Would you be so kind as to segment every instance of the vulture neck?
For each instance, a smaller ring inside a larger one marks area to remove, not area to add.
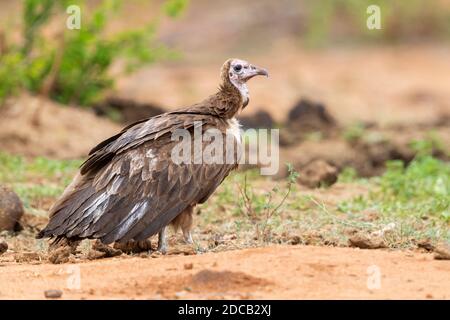
[[[213,97],[215,101],[215,113],[219,116],[226,119],[231,119],[237,115],[248,103],[248,91],[246,85],[244,84],[245,88],[238,88],[228,80],[223,82],[218,91]]]

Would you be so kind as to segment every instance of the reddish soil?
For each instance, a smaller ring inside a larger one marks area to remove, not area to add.
[[[32,265],[28,264],[6,263],[0,266],[0,299],[44,299],[44,291],[54,289],[63,291],[62,299],[110,299],[114,298],[137,299],[224,299],[228,298],[241,299],[312,299],[316,298],[371,299],[450,299],[450,283],[447,278],[450,273],[450,262],[433,260],[433,255],[408,251],[370,250],[306,246],[272,246],[263,248],[232,251],[191,256],[167,256],[156,258],[145,258],[124,256],[76,264],[53,265],[49,264]],[[77,267],[79,267],[81,278],[79,290],[67,288]],[[379,270],[379,286],[373,280]],[[369,289],[367,284],[375,286]]]

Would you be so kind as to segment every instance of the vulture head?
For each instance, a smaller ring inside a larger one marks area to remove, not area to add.
[[[246,84],[248,80],[256,76],[260,75],[268,77],[268,73],[266,69],[255,66],[246,61],[239,59],[228,59],[224,64],[221,69],[222,87],[230,87],[238,89],[244,103],[244,107],[248,104],[249,96],[248,89]]]

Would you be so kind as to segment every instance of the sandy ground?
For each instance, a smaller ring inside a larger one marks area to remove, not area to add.
[[[158,258],[120,257],[77,264],[52,265],[48,264],[32,265],[28,264],[12,265],[5,264],[0,266],[0,299],[44,299],[44,291],[51,289],[63,290],[63,299],[112,299],[116,298],[135,299],[311,299],[319,298],[324,299],[450,299],[450,283],[448,279],[450,272],[450,262],[434,260],[432,255],[406,251],[364,250],[357,249],[304,246],[273,246],[263,248],[188,256],[166,256]],[[77,289],[77,274],[80,275],[79,289]]]

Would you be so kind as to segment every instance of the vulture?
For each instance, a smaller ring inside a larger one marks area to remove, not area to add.
[[[235,144],[239,146],[241,142],[239,124],[235,118],[249,103],[247,81],[258,75],[269,76],[266,70],[239,59],[228,59],[221,68],[221,83],[217,92],[199,103],[138,121],[126,127],[122,131],[100,143],[92,149],[75,177],[49,211],[49,221],[46,227],[39,232],[37,238],[50,238],[73,245],[84,239],[98,239],[102,244],[138,242],[158,234],[158,250],[164,254],[167,249],[165,230],[170,223],[176,230],[181,228],[186,243],[192,243],[191,231],[193,222],[193,209],[196,204],[203,203],[209,198],[230,172],[238,166],[239,156],[239,147],[235,148],[233,161],[221,161],[204,163],[200,161],[175,162],[172,158],[173,148],[180,142],[173,139],[174,131],[181,129],[192,133],[200,122],[202,133],[211,128],[216,129],[224,136],[231,133]],[[202,141],[202,148],[207,147],[208,141]]]

